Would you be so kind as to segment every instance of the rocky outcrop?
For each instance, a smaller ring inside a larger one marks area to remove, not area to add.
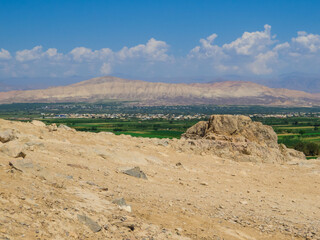
[[[182,135],[182,139],[180,142],[183,148],[188,148],[194,151],[198,151],[205,154],[208,153],[222,157],[238,161],[260,162],[281,163],[292,160],[305,159],[304,154],[292,149],[288,149],[283,145],[279,145],[277,142],[277,135],[270,126],[266,126],[259,122],[253,122],[249,117],[240,115],[212,115],[208,121],[201,121],[190,128]]]

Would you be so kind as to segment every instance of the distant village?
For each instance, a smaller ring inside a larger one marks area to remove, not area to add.
[[[203,114],[189,114],[185,115],[179,114],[181,115],[171,114],[157,114],[135,113],[130,114],[126,113],[122,113],[104,114],[98,113],[100,114],[88,113],[80,114],[70,113],[64,114],[46,113],[42,113],[42,118],[79,118],[102,119],[117,119],[124,120],[129,119],[150,120],[154,119],[173,120],[178,120],[207,119],[211,115]],[[296,113],[276,114],[249,114],[248,116],[252,118],[280,118],[303,117],[310,117],[311,113],[297,112]],[[312,117],[320,117],[320,113],[312,113]]]

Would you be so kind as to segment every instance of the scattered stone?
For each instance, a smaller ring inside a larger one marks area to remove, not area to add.
[[[106,224],[102,227],[106,230],[110,229],[108,228],[110,227]]]
[[[98,185],[91,181],[89,181],[85,182],[89,185],[94,186],[98,186]]]
[[[206,182],[201,182],[200,185],[208,186],[208,183]]]
[[[169,141],[165,139],[159,139],[158,138],[157,145],[164,146],[165,147],[169,145]]]
[[[0,132],[0,142],[5,143],[6,143],[13,140],[17,138],[17,135],[15,131],[11,129],[7,129],[7,130]]]
[[[144,172],[140,170],[140,167],[134,167],[134,168],[126,170],[123,171],[123,173],[128,175],[131,176],[138,178],[146,179],[147,181],[147,177]]]
[[[115,199],[111,202],[119,206],[119,208],[124,210],[128,212],[131,212],[132,211],[131,206],[126,204],[126,202],[124,198],[118,198],[120,199]]]
[[[84,169],[88,170],[90,169],[86,166],[84,166],[77,164],[67,164],[67,166],[74,168]]]
[[[84,215],[77,215],[79,221],[88,226],[93,232],[97,232],[101,231],[102,227],[96,222],[90,218]]]
[[[119,206],[126,206],[127,205],[125,199],[123,198],[118,198],[120,199],[115,199],[111,202],[118,205]]]
[[[23,172],[22,170],[16,167],[15,166],[12,162],[9,162],[9,166],[13,169],[18,171]]]
[[[58,129],[57,125],[54,123],[46,127],[48,128],[49,132],[57,131]]]
[[[136,230],[135,229],[135,224],[133,223],[129,223],[127,222],[122,224],[123,226],[128,228],[132,231]]]

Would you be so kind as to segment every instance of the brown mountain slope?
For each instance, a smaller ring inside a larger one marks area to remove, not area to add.
[[[155,83],[136,80],[129,80],[113,77],[100,77],[66,86],[48,88],[47,89],[22,91],[0,92],[0,103],[35,102],[93,102],[107,100],[119,100],[134,101],[144,105],[179,105],[202,104],[250,104],[273,105],[290,105],[303,106],[320,105],[320,94],[312,94],[300,91],[281,89],[274,89],[250,82],[243,82],[231,81],[203,84],[198,83],[190,84]]]

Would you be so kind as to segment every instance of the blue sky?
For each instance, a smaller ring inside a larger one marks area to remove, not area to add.
[[[195,82],[197,77],[206,79],[223,77],[228,78],[233,77],[253,79],[258,78],[269,78],[294,72],[319,75],[320,53],[320,1],[284,0],[279,1],[245,0],[240,1],[178,0],[103,0],[86,1],[80,0],[34,0],[24,1],[0,0],[0,82],[10,84],[10,79],[17,79],[24,84],[31,83],[37,79],[44,85],[50,80],[50,85],[54,84],[54,79],[70,82],[74,79],[106,75],[114,75],[151,80],[164,79],[171,80],[191,77]]]

